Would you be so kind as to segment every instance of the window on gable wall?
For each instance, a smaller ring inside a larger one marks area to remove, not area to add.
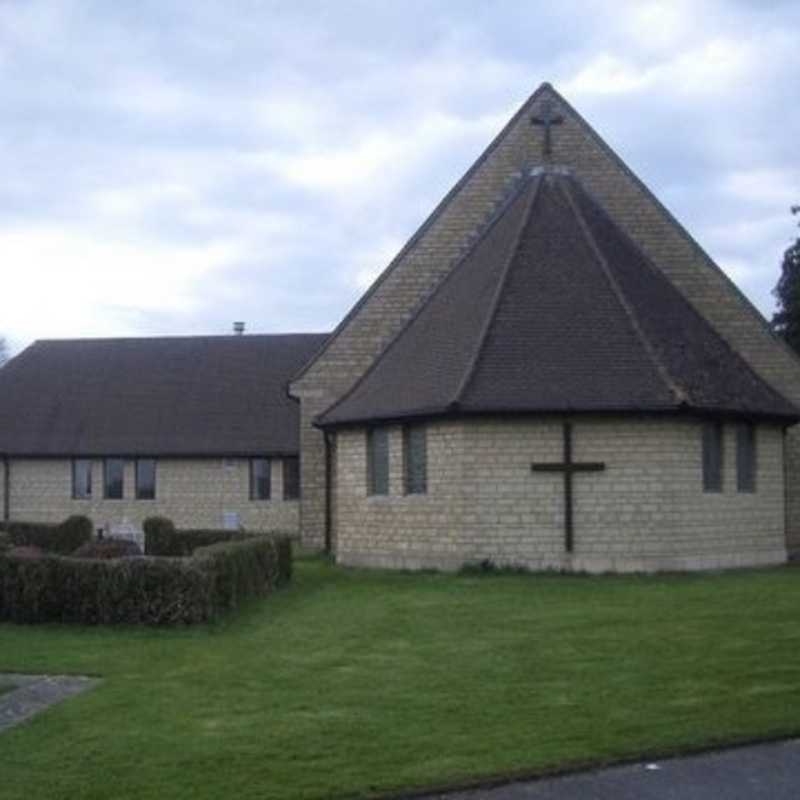
[[[721,492],[723,483],[723,425],[718,422],[705,422],[702,428],[702,454],[703,486],[704,492]]]
[[[406,494],[423,494],[427,492],[427,453],[426,430],[425,425],[406,425],[403,429],[404,463],[404,490]]]
[[[757,466],[756,443],[756,427],[752,424],[747,423],[737,426],[737,491],[745,493],[751,493],[756,491],[756,472]]]
[[[369,495],[388,495],[389,491],[389,437],[387,428],[373,428],[367,432],[367,485]]]

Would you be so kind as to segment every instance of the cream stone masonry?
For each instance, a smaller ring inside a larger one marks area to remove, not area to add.
[[[564,551],[563,482],[560,474],[531,473],[530,463],[562,460],[561,420],[492,419],[432,422],[428,426],[428,492],[424,495],[402,496],[401,427],[391,428],[391,495],[368,498],[366,490],[366,442],[364,430],[341,430],[337,435],[337,562],[347,565],[456,569],[465,563],[490,559],[496,564],[595,572],[709,569],[783,563],[786,557],[783,511],[783,430],[775,425],[757,426],[757,483],[755,493],[738,493],[736,486],[736,424],[724,426],[723,492],[705,493],[702,484],[702,423],[689,418],[583,418],[573,420],[575,460],[605,462],[605,472],[578,474],[574,483],[575,549],[571,556]]]
[[[128,525],[139,530],[145,518],[154,515],[168,516],[180,528],[223,528],[226,513],[237,513],[242,527],[257,531],[276,530],[297,533],[299,521],[299,501],[283,499],[282,460],[274,457],[271,463],[271,500],[250,500],[249,458],[156,459],[156,500],[135,500],[135,459],[125,459],[124,480],[124,498],[120,500],[103,499],[103,459],[92,460],[92,499],[72,499],[72,462],[68,459],[14,459],[10,460],[10,519],[24,521],[59,522],[72,514],[84,514],[92,519],[95,527],[112,533],[115,526]]]
[[[530,117],[540,100],[552,99],[565,120],[553,136],[553,162],[567,166],[672,282],[759,375],[795,403],[800,403],[800,361],[770,333],[763,318],[699,246],[589,126],[550,86],[544,84],[524,105],[481,158],[383,274],[315,361],[290,387],[302,404],[301,452],[303,484],[309,488],[302,505],[302,538],[309,546],[322,546],[324,531],[324,498],[312,488],[324,483],[324,451],[322,434],[309,423],[354,384],[418,305],[445,274],[506,193],[516,174],[541,164],[542,129],[530,125]],[[787,541],[791,550],[800,550],[800,429],[787,436]]]

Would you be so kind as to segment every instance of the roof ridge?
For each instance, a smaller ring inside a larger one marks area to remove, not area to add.
[[[496,315],[519,244],[523,233],[528,224],[535,203],[540,193],[540,189],[543,177],[539,175],[531,179],[534,184],[513,243],[502,271],[488,313],[476,342],[475,348],[464,375],[457,388],[453,399],[449,405],[453,410],[459,406],[463,395],[473,379],[480,356],[490,329]]]
[[[344,394],[314,418],[318,421],[333,411],[350,398],[372,373],[385,356],[400,339],[436,295],[451,279],[457,272],[459,268],[488,235],[526,184],[524,172],[521,177],[511,181],[511,188],[503,198],[495,204],[492,212],[463,250],[450,263],[450,268],[431,288],[428,292],[418,303],[409,316],[373,359],[370,365]],[[286,387],[290,388],[291,380]]]
[[[298,382],[327,350],[331,344],[347,326],[377,289],[399,264],[405,256],[430,228],[479,168],[491,155],[518,121],[544,92],[551,92],[560,97],[551,84],[543,81],[522,104],[486,147],[450,189],[404,244],[400,250],[346,314],[317,351],[290,380],[290,384]]]
[[[203,340],[249,340],[269,338],[310,337],[322,337],[330,335],[324,332],[287,332],[281,333],[217,334],[179,334],[106,337],[52,337],[36,339],[21,352],[23,352],[33,345],[44,344],[102,343],[115,342],[141,342]]]
[[[611,269],[588,225],[577,203],[572,195],[571,181],[567,181],[567,186],[560,187],[587,243],[611,289],[613,294],[622,308],[643,348],[659,374],[680,405],[688,404],[688,395],[671,375],[665,364],[661,362],[655,349],[647,337],[637,317],[636,313],[613,274]]]

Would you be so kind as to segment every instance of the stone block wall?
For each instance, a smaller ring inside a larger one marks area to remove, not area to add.
[[[85,514],[93,520],[95,527],[112,534],[119,528],[131,527],[140,530],[144,519],[153,515],[168,516],[180,528],[224,528],[225,513],[238,513],[241,526],[254,530],[279,530],[297,533],[299,526],[299,501],[283,499],[282,461],[272,459],[271,488],[272,499],[268,501],[249,500],[249,459],[168,459],[156,460],[156,500],[135,499],[135,463],[133,459],[125,459],[124,498],[119,500],[103,499],[103,461],[94,459],[92,466],[92,499],[72,499],[72,462],[68,459],[12,459],[10,469],[10,519],[20,521],[60,522],[71,514]]]
[[[341,331],[334,337],[322,355],[292,387],[294,393],[311,397],[308,403],[314,409],[303,412],[302,453],[304,479],[321,475],[321,432],[309,427],[307,422],[354,383],[436,283],[445,275],[471,238],[485,222],[518,173],[541,163],[542,129],[530,125],[530,117],[537,103],[553,93],[545,87],[530,99],[436,214],[397,258]],[[800,404],[800,361],[770,334],[764,321],[733,284],[577,114],[562,104],[565,121],[553,134],[553,163],[569,166],[621,226],[688,299],[761,376],[792,401]],[[790,548],[800,550],[800,429],[787,436],[788,493],[787,500],[787,540]],[[311,490],[305,494],[302,527],[304,540],[313,546],[323,542],[324,504]]]
[[[428,493],[403,497],[401,428],[391,428],[391,493],[387,496],[366,496],[366,443],[363,429],[338,433],[337,561],[349,565],[454,569],[466,563],[491,559],[494,563],[597,572],[705,569],[782,563],[786,558],[784,534],[783,433],[779,427],[763,425],[757,428],[757,492],[737,493],[735,425],[725,425],[723,492],[705,493],[702,486],[701,424],[692,420],[642,418],[575,420],[573,428],[573,458],[578,461],[603,461],[606,471],[576,475],[574,486],[574,553],[565,553],[563,477],[559,474],[530,472],[531,462],[562,461],[562,431],[560,421],[486,420],[431,423],[428,428]]]

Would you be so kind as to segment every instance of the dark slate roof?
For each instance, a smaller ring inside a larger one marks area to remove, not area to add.
[[[0,370],[0,455],[222,455],[291,454],[299,451],[299,415],[297,403],[286,395],[286,382],[319,347],[326,336],[314,334],[62,340],[37,341]]]
[[[323,426],[446,414],[494,413],[645,412],[696,411],[797,420],[798,410],[757,376],[571,175],[556,168],[540,169],[522,178],[474,244],[415,313],[354,388],[316,421]]]

